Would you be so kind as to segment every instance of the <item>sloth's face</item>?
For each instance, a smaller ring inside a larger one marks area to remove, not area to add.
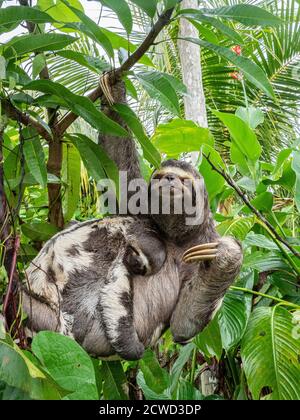
[[[192,174],[189,173],[180,168],[170,166],[166,166],[154,172],[150,183],[151,199],[151,204],[156,208],[159,203],[160,212],[170,207],[170,214],[176,214],[176,209],[182,209],[181,214],[184,214],[186,206],[191,205],[195,205],[196,196],[195,179]]]
[[[191,165],[172,160],[164,163],[162,167],[153,173],[149,187],[150,209],[150,213],[152,218],[168,238],[178,241],[182,241],[196,232],[203,223],[208,213],[207,200],[207,195],[203,178]]]

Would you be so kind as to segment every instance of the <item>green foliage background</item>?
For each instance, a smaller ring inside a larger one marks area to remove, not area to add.
[[[32,33],[18,35],[0,46],[1,120],[4,184],[13,226],[21,240],[17,269],[24,281],[24,269],[46,240],[58,232],[58,226],[48,221],[48,188],[52,183],[61,185],[64,222],[98,217],[96,182],[103,178],[118,179],[117,167],[96,143],[96,132],[107,133],[122,137],[127,131],[103,114],[98,103],[87,99],[86,94],[97,86],[99,76],[125,61],[136,49],[159,14],[166,8],[175,6],[174,18],[159,36],[159,40],[124,77],[130,106],[118,104],[114,107],[136,140],[142,171],[145,178],[166,158],[184,158],[188,152],[199,152],[198,166],[205,180],[214,217],[220,235],[233,235],[242,241],[245,257],[241,274],[226,295],[222,307],[207,327],[185,347],[174,345],[168,330],[153,349],[148,349],[140,362],[94,360],[72,339],[50,332],[41,332],[34,337],[30,350],[21,350],[12,329],[8,334],[1,323],[0,348],[0,395],[2,399],[134,399],[143,397],[147,399],[300,399],[300,260],[274,235],[274,231],[296,252],[300,252],[299,229],[300,189],[299,91],[300,87],[300,10],[298,1],[210,1],[197,10],[180,11],[177,1],[101,0],[124,28],[119,31],[111,31],[97,24],[85,15],[79,0],[39,0],[36,7],[2,5],[0,9],[0,33],[9,32],[27,20],[36,26]],[[208,112],[209,130],[184,119],[182,99],[187,90],[182,82],[176,42],[179,16],[188,18],[199,31],[199,38],[188,40],[202,47],[203,80]],[[46,170],[53,130],[50,111],[54,109],[61,121],[68,111],[79,117],[64,135],[62,169],[60,177]],[[263,218],[249,209],[242,198],[209,163],[205,156],[219,169],[229,176]],[[9,280],[4,265],[4,239],[0,248],[0,295],[4,294]],[[209,370],[216,381],[212,395],[204,395],[201,380],[204,370]],[[43,135],[17,117],[21,112],[43,127]],[[49,81],[40,77],[46,65],[50,75]],[[238,44],[243,48],[241,56],[231,49]]]

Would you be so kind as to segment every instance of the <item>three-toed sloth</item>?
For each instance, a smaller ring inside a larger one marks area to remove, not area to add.
[[[148,216],[117,216],[77,224],[59,233],[47,242],[39,254],[30,265],[26,272],[27,284],[22,291],[23,308],[28,315],[28,325],[33,331],[54,330],[73,337],[92,355],[104,357],[117,354],[126,359],[140,359],[146,346],[153,345],[169,325],[175,342],[187,341],[206,326],[221,302],[226,291],[238,273],[242,262],[242,252],[240,244],[233,238],[219,236],[215,229],[208,202],[207,192],[201,176],[189,163],[169,160],[153,173],[152,180],[160,180],[170,189],[170,213],[165,215],[162,210]],[[192,214],[187,214],[183,206],[180,214],[174,210],[182,196],[191,198],[196,213],[202,215],[197,223],[187,223]],[[151,191],[155,197],[162,198],[163,189],[154,187]],[[187,186],[186,180],[192,181]]]

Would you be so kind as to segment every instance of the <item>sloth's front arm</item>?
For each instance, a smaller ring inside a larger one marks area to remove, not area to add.
[[[188,340],[194,336],[204,328],[212,318],[214,314],[219,307],[226,291],[232,283],[239,272],[241,267],[243,257],[241,245],[233,238],[229,237],[223,237],[213,243],[200,245],[192,248],[185,252],[183,259],[183,276],[186,269],[191,271],[191,275],[184,282],[180,294],[179,299],[172,316],[170,325],[174,340],[177,342],[183,342]],[[192,264],[192,269],[187,264]]]

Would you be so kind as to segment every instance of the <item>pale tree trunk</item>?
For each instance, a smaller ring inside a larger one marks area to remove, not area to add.
[[[201,127],[208,128],[206,109],[206,105],[202,80],[201,55],[201,51],[199,46],[193,43],[182,40],[178,41],[179,54],[181,65],[183,81],[187,88],[187,94],[184,99],[185,118],[193,121]],[[187,20],[183,18],[180,21],[179,37],[183,38],[187,37],[198,38],[198,30]],[[198,9],[198,0],[183,0],[181,4],[181,9]],[[188,155],[189,159],[195,164],[199,154],[196,152]]]
[[[187,88],[187,94],[184,99],[185,118],[196,123],[201,127],[206,128],[208,127],[206,108],[206,104],[202,80],[201,55],[200,47],[196,44],[182,40],[178,40],[179,55],[181,64],[182,74],[183,81]],[[216,379],[208,368],[201,375],[201,390],[204,395],[209,395],[214,393],[214,390],[217,384]],[[179,37],[183,38],[187,37],[198,38],[198,30],[187,20],[183,18],[180,21]],[[181,4],[181,9],[198,9],[198,0],[183,0]],[[188,153],[186,157],[191,163],[196,164],[198,157],[198,152]]]

